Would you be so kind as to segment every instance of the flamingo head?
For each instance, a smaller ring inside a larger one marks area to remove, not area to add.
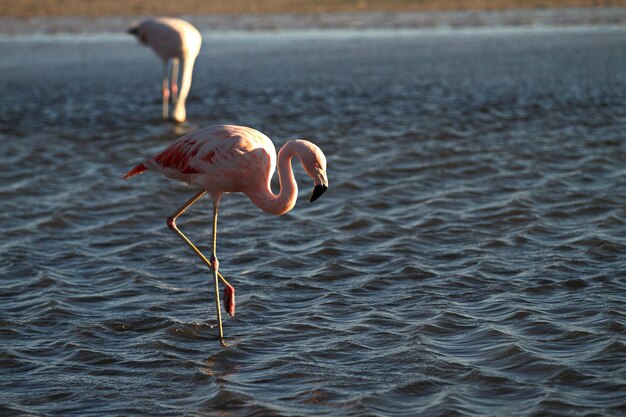
[[[235,288],[230,285],[226,283],[224,290],[224,307],[228,314],[233,318],[235,314]]]
[[[305,140],[297,140],[298,144],[298,155],[305,171],[314,181],[314,188],[310,198],[310,202],[316,201],[328,188],[328,180],[326,172],[327,165],[325,155],[317,145]]]
[[[127,33],[132,35],[136,37],[143,45],[147,44],[147,35],[145,31],[141,29],[141,23],[137,23],[127,29]]]

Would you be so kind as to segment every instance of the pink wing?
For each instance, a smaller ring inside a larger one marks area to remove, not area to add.
[[[144,163],[138,165],[129,171],[123,178],[128,178],[142,173],[148,169],[153,169],[165,173],[166,170],[171,173],[186,175],[189,174],[199,174],[198,170],[190,166],[190,162],[198,156],[198,141],[193,138],[186,137],[182,137],[163,151]],[[201,155],[200,158],[205,160],[210,163],[216,152],[212,151],[205,155]],[[181,179],[180,175],[176,175],[177,179]]]
[[[276,155],[272,142],[265,136],[253,129],[231,126],[217,126],[199,130],[180,138],[159,154],[129,171],[125,178],[141,173],[147,169],[151,169],[161,172],[166,176],[197,186],[211,192],[243,192],[268,185],[275,168]]]
[[[197,158],[210,164],[215,156],[215,150],[210,150],[198,156],[200,148],[198,140],[192,137],[184,137],[177,141],[164,151],[152,158],[151,164],[156,164],[161,171],[167,169],[174,170],[181,174],[197,174],[201,172],[190,165],[197,165]]]

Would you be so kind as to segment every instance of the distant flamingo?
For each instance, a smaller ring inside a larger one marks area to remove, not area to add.
[[[147,19],[129,28],[128,32],[138,37],[141,42],[151,47],[164,62],[162,88],[162,112],[164,120],[168,118],[169,98],[171,93],[173,108],[172,116],[175,121],[181,123],[186,120],[185,102],[188,95],[192,80],[192,75],[194,63],[200,51],[202,40],[200,33],[193,25],[181,19],[165,17]],[[178,77],[178,67],[182,60],[182,77],[179,92],[177,83]],[[169,60],[172,64],[171,78],[169,72]]]
[[[314,181],[314,188],[309,201],[314,202],[328,189],[325,155],[315,144],[305,140],[291,140],[280,149],[278,156],[278,172],[281,192],[277,195],[272,192],[270,182],[276,167],[276,151],[270,139],[259,131],[243,126],[224,125],[205,128],[181,137],[159,154],[130,170],[123,178],[129,178],[150,169],[158,171],[169,177],[202,189],[167,219],[167,224],[202,260],[213,272],[218,323],[220,339],[223,343],[223,336],[219,295],[219,277],[225,284],[224,299],[226,311],[233,317],[235,309],[234,289],[218,271],[219,263],[216,254],[217,224],[218,208],[223,193],[241,192],[247,195],[253,203],[266,212],[279,215],[287,212],[295,206],[298,188],[291,166],[292,157],[298,157],[305,171]],[[207,259],[200,251],[176,226],[176,219],[208,191],[213,201],[213,237],[211,258]]]

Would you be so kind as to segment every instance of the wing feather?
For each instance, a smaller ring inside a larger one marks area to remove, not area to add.
[[[144,163],[147,168],[156,170],[171,178],[183,181],[201,187],[208,191],[237,192],[268,183],[275,169],[275,151],[269,138],[253,129],[231,126],[217,126],[196,131],[180,138],[163,151]]]

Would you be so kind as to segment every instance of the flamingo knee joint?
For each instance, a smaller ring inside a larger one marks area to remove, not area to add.
[[[216,272],[218,272],[219,268],[219,263],[218,259],[214,256],[212,255],[210,259],[210,264],[212,269]]]

